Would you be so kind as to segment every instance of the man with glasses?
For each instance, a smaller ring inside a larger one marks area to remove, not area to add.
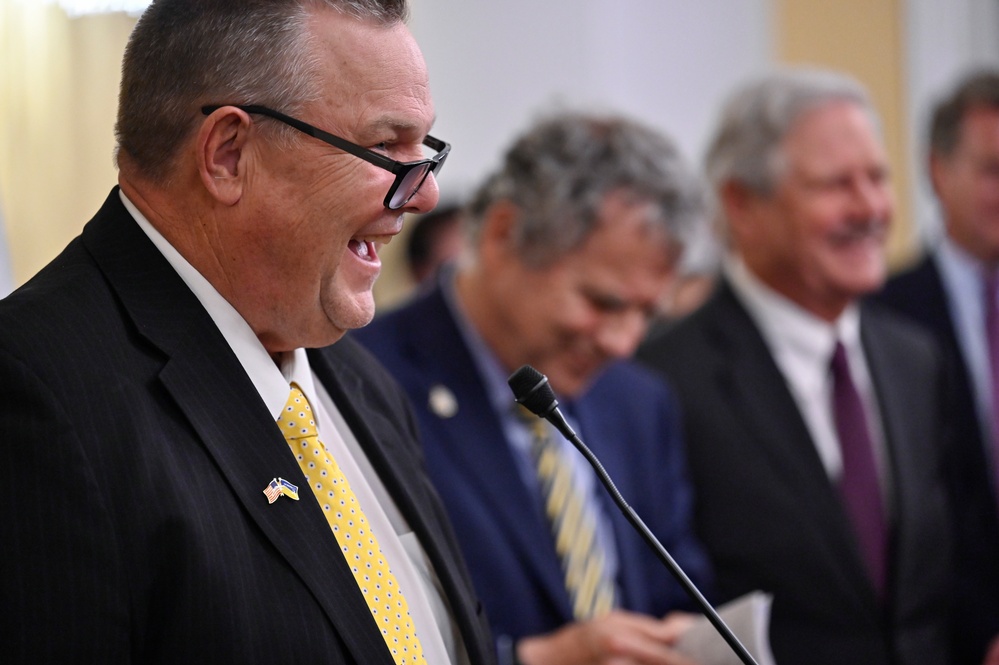
[[[368,353],[342,335],[373,318],[372,285],[381,270],[376,247],[399,232],[403,213],[429,211],[439,198],[435,179],[450,146],[428,135],[434,116],[424,61],[406,26],[406,0],[157,0],[139,20],[126,49],[117,125],[119,185],[78,237],[56,260],[0,305],[0,456],[8,483],[0,518],[7,534],[0,585],[4,658],[16,662],[181,663],[490,663],[494,649],[443,507],[425,474],[405,396]]]
[[[707,560],[691,529],[691,503],[677,409],[670,391],[655,377],[627,360],[645,333],[663,290],[670,285],[683,244],[700,211],[699,187],[668,139],[628,119],[565,113],[542,120],[514,142],[499,171],[486,181],[463,213],[468,250],[430,292],[351,335],[368,345],[398,378],[414,403],[431,476],[445,501],[491,623],[502,662],[541,665],[623,662],[682,665],[690,662],[672,647],[690,617],[669,612],[692,607],[689,598],[613,503],[582,456],[536,416],[523,420],[505,380],[527,362],[547,375],[576,431],[589,443],[627,499],[699,587],[710,581]]]

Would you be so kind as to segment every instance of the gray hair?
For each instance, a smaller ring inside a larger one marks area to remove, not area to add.
[[[389,26],[408,19],[408,0],[155,0],[139,19],[129,39],[124,55],[116,128],[116,157],[124,152],[141,173],[152,180],[166,180],[181,143],[195,127],[203,104],[256,104],[272,106],[292,114],[319,97],[318,64],[306,26],[310,11],[325,7],[356,18]]]
[[[989,69],[977,71],[968,75],[959,82],[952,93],[934,108],[930,125],[930,149],[932,153],[944,156],[950,156],[958,145],[961,126],[966,114],[974,108],[986,108],[999,111],[999,71]]]
[[[705,166],[708,179],[716,192],[727,182],[738,182],[760,194],[772,193],[786,166],[782,158],[781,144],[798,120],[808,112],[836,102],[850,102],[866,110],[874,126],[878,126],[877,115],[866,91],[856,80],[836,72],[808,69],[788,69],[778,71],[747,85],[736,92],[723,107],[720,123],[707,152]]]
[[[659,132],[625,118],[566,112],[541,120],[518,139],[507,152],[499,170],[486,180],[469,202],[465,223],[474,248],[487,210],[496,202],[506,200],[517,206],[521,214],[515,242],[524,261],[537,267],[548,265],[581,245],[597,225],[601,208],[608,195],[620,194],[637,204],[650,203],[648,226],[664,232],[665,243],[682,246],[701,215],[703,199],[700,183],[686,165],[674,144]]]

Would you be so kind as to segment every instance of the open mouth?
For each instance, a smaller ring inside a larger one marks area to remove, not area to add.
[[[391,241],[393,235],[381,235],[352,238],[348,244],[348,249],[362,260],[373,262],[378,261],[377,246],[387,244]]]

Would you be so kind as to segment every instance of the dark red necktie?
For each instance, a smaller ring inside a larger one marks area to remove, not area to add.
[[[851,377],[845,347],[837,341],[831,364],[833,379],[833,407],[835,424],[842,452],[843,470],[839,489],[847,512],[851,519],[861,552],[874,587],[880,598],[884,595],[886,580],[887,537],[884,510],[868,420],[863,403]]]

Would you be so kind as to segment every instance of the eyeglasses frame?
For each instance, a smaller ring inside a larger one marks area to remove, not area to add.
[[[201,111],[206,116],[225,106],[231,106],[250,114],[258,114],[273,118],[303,133],[313,137],[394,174],[395,179],[383,202],[386,208],[396,210],[405,206],[417,194],[430,173],[437,174],[449,154],[451,147],[449,143],[428,135],[423,139],[422,144],[438,152],[433,157],[409,162],[401,162],[393,159],[318,128],[310,124],[265,106],[259,105],[218,104],[202,106]],[[397,206],[393,207],[391,201],[398,188],[413,169],[429,166],[430,166],[410,195]]]

